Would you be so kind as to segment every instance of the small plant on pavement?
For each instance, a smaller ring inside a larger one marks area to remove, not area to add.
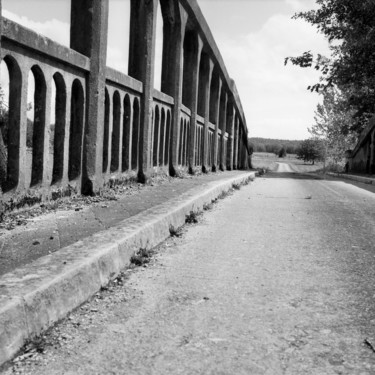
[[[226,198],[227,197],[231,194],[233,190],[231,189],[227,191],[223,191],[219,194],[218,199],[222,199],[221,200]]]
[[[206,211],[211,210],[213,207],[213,202],[211,203],[205,203],[203,206],[203,210]]]
[[[190,212],[185,218],[185,223],[190,224],[194,224],[198,223],[198,217],[201,213],[198,211],[190,211]]]
[[[149,250],[142,248],[140,248],[135,254],[134,253],[130,259],[131,264],[133,264],[136,266],[141,266],[147,263],[149,263],[154,252],[151,249]]]
[[[169,227],[170,236],[173,237],[181,237],[182,233],[182,232],[181,228],[175,228],[171,223]]]

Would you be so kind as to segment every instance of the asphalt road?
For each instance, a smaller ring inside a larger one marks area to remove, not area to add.
[[[129,271],[126,280],[98,295],[51,331],[39,346],[47,352],[19,358],[5,373],[54,374],[268,374],[375,374],[375,194],[345,182],[320,180],[292,173],[287,166],[280,166],[286,173],[271,173],[236,192],[205,213],[199,224],[188,226],[182,238],[170,239],[160,246],[153,262],[147,267]]]

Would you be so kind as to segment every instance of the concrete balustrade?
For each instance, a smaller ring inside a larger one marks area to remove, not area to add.
[[[0,181],[3,194],[12,195],[33,191],[46,197],[56,190],[73,189],[80,193],[89,194],[95,193],[111,179],[122,179],[134,175],[142,182],[155,173],[168,173],[173,176],[187,170],[191,173],[246,168],[248,151],[246,122],[235,84],[230,78],[208,26],[195,0],[131,0],[128,76],[107,66],[106,58],[108,27],[108,0],[76,0],[71,2],[70,49],[11,21],[1,17],[1,55],[9,74],[8,117],[1,123],[0,156]],[[157,91],[153,86],[154,78],[156,31],[156,11],[160,5],[164,25],[161,90]],[[27,118],[28,106],[29,75],[35,84],[33,112],[33,121]]]

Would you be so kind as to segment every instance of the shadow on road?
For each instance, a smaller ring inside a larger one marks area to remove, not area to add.
[[[318,176],[314,174],[310,175],[308,173],[288,172],[280,172],[270,171],[265,174],[261,176],[261,178],[272,179],[283,179],[306,180],[323,180],[333,182],[341,182],[350,185],[354,186],[372,193],[375,193],[375,185],[365,184],[367,183],[358,182],[341,178],[334,177],[328,176]]]
[[[310,175],[306,173],[288,172],[274,172],[270,171],[261,177],[269,179],[275,178],[280,179],[290,179],[311,180],[321,180],[325,178],[314,175]]]

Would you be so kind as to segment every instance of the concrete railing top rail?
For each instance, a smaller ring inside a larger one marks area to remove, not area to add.
[[[63,46],[56,42],[27,28],[4,17],[2,18],[2,37],[19,44],[23,47],[37,51],[45,56],[52,57],[64,63],[68,63],[85,71],[90,71],[90,59],[76,51],[67,47]]]

